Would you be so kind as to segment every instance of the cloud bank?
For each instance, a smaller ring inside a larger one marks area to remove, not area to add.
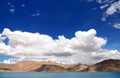
[[[16,63],[16,62],[32,60],[33,61],[50,61],[62,63],[80,63],[89,64],[94,63],[107,59],[120,59],[120,53],[116,50],[110,50],[102,49],[101,47],[105,45],[107,41],[106,39],[99,37],[96,36],[96,32],[97,33],[95,29],[91,29],[87,31],[79,31],[75,32],[75,36],[73,38],[69,39],[68,39],[62,35],[58,36],[58,39],[54,39],[50,36],[45,34],[35,33],[25,32],[17,30],[15,31],[11,31],[11,30],[7,28],[6,27],[0,35],[0,55],[12,56],[12,58],[2,61],[5,63]]]

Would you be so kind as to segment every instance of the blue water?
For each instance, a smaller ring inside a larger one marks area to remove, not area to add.
[[[16,73],[12,73],[6,72],[8,73],[4,72],[6,73],[2,72],[0,74],[0,78],[120,78],[120,73],[118,72],[58,72],[60,73],[52,72],[37,72],[39,73],[33,72],[28,72],[30,73],[26,72],[27,73],[23,72],[19,73],[21,72],[18,73],[14,72]]]

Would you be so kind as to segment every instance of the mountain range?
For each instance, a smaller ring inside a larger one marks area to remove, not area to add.
[[[84,64],[63,64],[52,62],[41,62],[29,61],[25,61],[14,64],[10,64],[0,63],[0,72],[100,72],[98,71],[103,72],[101,71],[108,72],[116,72],[120,71],[120,60],[119,60],[107,59],[109,60],[105,60],[101,62],[94,64],[90,65]]]

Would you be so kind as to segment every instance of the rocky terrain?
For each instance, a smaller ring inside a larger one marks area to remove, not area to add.
[[[116,72],[120,71],[120,60],[116,60],[111,59],[107,60],[106,60],[93,65],[89,66],[89,71],[94,71],[92,72],[97,71],[111,72]]]
[[[39,62],[31,61],[21,62],[14,64],[6,64],[0,63],[0,72],[89,72],[87,71],[91,72],[102,71],[112,72],[116,71],[120,71],[120,60],[116,60],[108,59],[110,60],[106,60],[92,65],[78,64],[63,64],[51,62]]]

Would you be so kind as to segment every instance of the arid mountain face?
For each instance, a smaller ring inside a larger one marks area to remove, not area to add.
[[[28,61],[26,62],[22,62],[14,64],[2,64],[1,62],[0,67],[0,71],[10,72],[8,71],[13,72],[60,72],[75,71],[77,72],[82,71],[86,71],[88,67],[87,65],[79,64],[62,64],[50,62],[40,62]]]
[[[91,65],[79,64],[62,64],[50,62],[36,62],[32,61],[22,62],[14,64],[5,64],[1,63],[0,66],[0,71],[3,72],[84,72],[91,71],[89,72],[102,71],[106,71],[110,72],[115,71],[120,71],[120,60],[115,60],[109,59],[111,60],[106,60],[96,64]]]
[[[89,66],[89,71],[101,71],[110,72],[108,71],[112,72],[117,71],[115,72],[120,71],[120,60],[116,60],[108,59],[110,60],[106,60],[96,64]]]

